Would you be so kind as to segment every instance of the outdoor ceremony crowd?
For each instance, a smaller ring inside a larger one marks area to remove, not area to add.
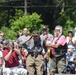
[[[58,25],[57,25],[54,30],[54,35],[48,32],[48,28],[45,26],[42,27],[42,33],[40,34],[41,33],[37,30],[33,30],[35,31],[31,32],[26,28],[23,29],[23,32],[20,32],[20,30],[17,34],[17,38],[16,40],[12,40],[11,41],[10,36],[8,40],[4,39],[5,35],[5,33],[1,32],[0,35],[0,75],[45,75],[62,74],[76,74],[76,26],[73,30],[69,30],[67,33],[67,36],[64,35],[64,31],[62,30],[62,26]]]

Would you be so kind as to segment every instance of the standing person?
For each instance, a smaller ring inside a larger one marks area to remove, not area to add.
[[[32,37],[26,44],[28,52],[28,54],[26,60],[26,66],[28,73],[28,75],[34,75],[34,74],[36,71],[37,75],[43,75],[43,70],[44,60],[43,56],[44,52],[43,54],[43,48],[41,44],[40,33],[36,30],[34,30],[32,36]],[[29,43],[28,44],[28,42],[29,42]]]
[[[76,73],[76,28],[75,26],[74,33],[73,41],[74,47],[73,51],[74,63],[75,61],[74,65],[75,64],[74,68],[75,66],[75,75]]]
[[[50,69],[51,73],[51,74],[56,73],[65,73],[64,70],[65,72],[66,64],[66,50],[67,52],[66,47],[67,47],[66,44],[66,38],[62,33],[62,27],[59,25],[58,24],[55,28],[54,34],[55,36],[53,42],[50,44],[46,44],[47,47],[51,47],[52,49],[53,51],[54,49],[54,53],[55,54],[51,55],[51,60],[52,58],[51,63],[51,71]]]
[[[47,52],[47,48],[45,46],[45,42],[48,42],[46,41],[51,42],[53,41],[53,35],[48,33],[48,30],[46,26],[43,26],[42,30],[42,34],[40,36],[42,43],[43,48],[44,47],[46,52]]]
[[[50,48],[46,48],[45,43],[46,42],[51,43],[53,39],[53,35],[49,33],[47,27],[45,26],[43,26],[42,31],[42,35],[41,33],[40,37],[42,41],[42,44],[45,50],[45,51],[47,55],[47,51],[48,53],[51,48],[50,46]],[[46,57],[44,57],[45,59],[45,67],[47,68],[44,69],[45,73],[49,75],[49,69],[47,70],[48,67],[46,66],[49,64],[47,64],[51,59],[49,57],[49,55],[46,59]],[[47,59],[48,57],[49,59],[47,63]]]
[[[29,36],[30,33],[28,29],[26,28],[24,28],[23,31],[24,34],[18,38],[19,45],[20,43],[23,47],[25,52],[28,54],[26,47],[26,44],[30,44],[29,43],[28,41],[25,45],[25,41],[29,38],[30,38],[30,34]]]
[[[73,55],[72,56],[73,56],[73,58],[76,56],[76,36],[75,36],[75,30],[73,35],[73,31],[71,30],[68,31],[68,36],[66,37],[67,38],[67,47],[68,49],[72,49],[73,50]],[[74,35],[74,36],[73,36]]]
[[[53,39],[53,35],[48,33],[48,30],[46,26],[43,26],[42,31],[42,35],[41,33],[40,37],[42,41],[43,44],[44,39],[45,41],[48,36],[48,40],[49,38],[51,42]]]
[[[18,56],[20,56],[21,60],[23,58],[21,54],[19,49],[13,48],[14,46],[12,40],[8,40],[5,42],[5,46],[3,52],[3,56],[5,63],[4,74],[2,75],[6,75],[6,72],[8,72],[8,75],[12,75],[16,74],[17,75],[27,75],[27,70],[23,68],[20,68],[19,65],[19,60]]]
[[[75,26],[74,32],[74,36],[72,40],[73,42],[74,47],[73,51],[73,55],[75,59],[76,57],[76,28]]]
[[[71,30],[68,31],[68,36],[66,37],[67,43],[68,50],[70,48],[74,49],[73,38],[73,31]]]
[[[24,28],[23,31],[24,34],[18,38],[19,43],[21,44],[22,43],[30,37],[28,34],[30,34],[27,32],[29,32],[27,28]],[[23,45],[24,48],[26,48],[25,42]]]

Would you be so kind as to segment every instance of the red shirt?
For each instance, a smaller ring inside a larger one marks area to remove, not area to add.
[[[26,58],[26,54],[23,49],[22,52],[21,52],[24,58]],[[24,68],[26,65],[26,61],[24,61],[23,64]]]
[[[22,52],[23,57],[26,57],[26,54],[23,49]]]
[[[18,56],[16,52],[14,50],[11,54],[11,55],[8,61],[5,61],[5,67],[15,67],[19,65],[18,58]],[[10,52],[8,51],[10,50],[6,49],[4,50],[3,51],[3,57],[4,57]]]

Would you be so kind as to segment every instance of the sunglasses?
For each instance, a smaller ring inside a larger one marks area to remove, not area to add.
[[[35,37],[39,37],[37,36],[32,36]]]
[[[69,51],[67,52],[71,52],[71,53],[73,52]]]

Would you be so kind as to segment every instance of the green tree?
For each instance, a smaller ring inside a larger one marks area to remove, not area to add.
[[[71,1],[67,0],[55,0],[58,2],[56,2],[58,6],[57,8],[56,17],[55,15],[56,20],[56,24],[59,24],[63,26],[63,30],[65,35],[67,35],[68,30],[74,30],[74,28],[76,25],[76,14],[75,16],[76,12],[75,8],[76,10],[75,3],[76,5],[76,0]],[[61,1],[61,2],[60,3],[60,1]],[[57,16],[57,14],[58,14],[58,15]]]
[[[11,21],[11,27],[10,28],[3,26],[0,31],[0,32],[4,32],[5,33],[5,37],[6,39],[11,38],[12,39],[16,39],[17,32],[19,31],[23,31],[23,30],[25,27],[29,29],[30,32],[32,32],[32,31],[37,29],[38,30],[41,32],[43,24],[41,24],[42,20],[41,21],[41,16],[36,13],[34,13],[31,15],[23,16],[18,18],[18,19]]]
[[[41,27],[43,26],[41,23],[42,21],[40,17],[42,17],[36,13],[32,13],[34,14],[30,15],[19,17],[20,18],[15,21],[11,23],[11,29],[14,31],[24,30],[22,29],[25,28],[25,27],[29,29],[30,32],[32,32],[32,31],[37,29],[37,30],[41,31]]]

